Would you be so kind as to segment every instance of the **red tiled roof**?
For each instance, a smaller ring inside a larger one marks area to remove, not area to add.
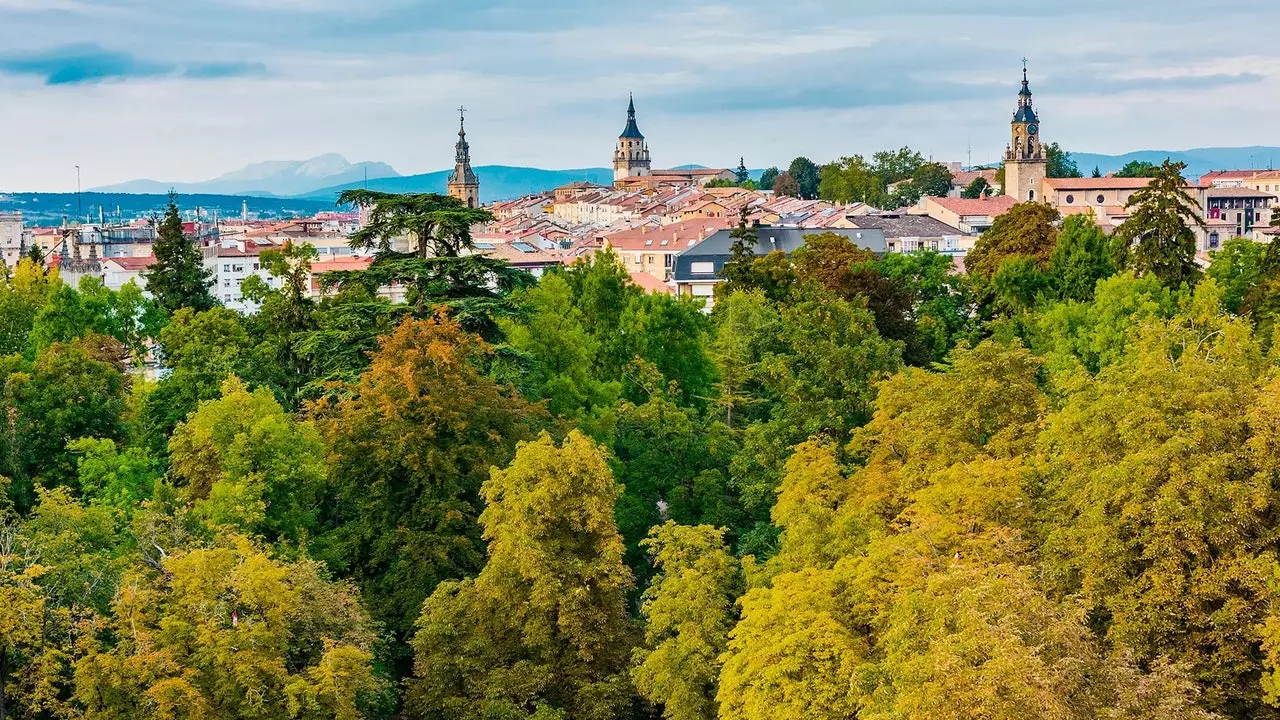
[[[141,257],[112,257],[104,259],[115,264],[125,271],[130,271],[135,272],[145,270],[155,263],[155,256],[143,256]]]
[[[639,287],[647,293],[662,294],[673,294],[673,289],[657,277],[645,272],[636,271],[629,273],[632,281]]]
[[[614,248],[620,251],[680,252],[688,248],[691,244],[706,238],[719,231],[730,228],[733,222],[727,218],[712,218],[700,217],[654,228],[646,226],[605,235],[604,239]]]
[[[999,196],[990,198],[977,199],[929,197],[928,200],[960,216],[983,216],[994,217],[1005,214],[1018,203],[1017,199],[1007,196]]]

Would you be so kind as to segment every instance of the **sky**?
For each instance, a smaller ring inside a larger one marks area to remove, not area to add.
[[[608,166],[631,92],[657,168],[686,164],[767,167],[803,154],[819,162],[906,145],[938,160],[994,161],[1004,148],[1025,56],[1045,137],[1073,151],[1106,153],[1213,146],[1280,145],[1280,3],[1273,0],[1022,0],[493,0],[0,0],[0,190],[74,191],[76,165],[81,165],[84,188],[143,178],[173,182],[202,181],[254,162],[303,159],[326,153],[388,163],[405,175],[451,167],[459,105],[466,105],[474,163],[559,168]]]

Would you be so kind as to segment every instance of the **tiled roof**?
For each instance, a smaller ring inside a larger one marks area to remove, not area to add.
[[[673,289],[660,279],[646,272],[635,271],[630,273],[631,281],[647,293],[662,294],[673,294]]]
[[[117,265],[123,270],[133,272],[138,272],[146,269],[155,263],[155,256],[142,256],[140,257],[117,257],[105,258],[103,262],[111,262]]]
[[[1273,198],[1277,196],[1273,193],[1270,193],[1247,187],[1213,187],[1205,190],[1206,196],[1212,198]]]
[[[1005,214],[1018,203],[1017,199],[1007,196],[1000,196],[991,198],[975,199],[930,197],[926,199],[962,217],[969,216],[984,216],[993,217]]]
[[[954,236],[959,233],[956,229],[936,219],[922,215],[898,215],[869,215],[851,218],[851,223],[860,228],[877,228],[883,230],[886,238],[919,237],[939,237]]]

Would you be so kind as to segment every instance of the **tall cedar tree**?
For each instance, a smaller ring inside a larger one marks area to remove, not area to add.
[[[752,267],[756,260],[755,248],[758,242],[758,234],[755,228],[750,224],[748,207],[744,206],[740,211],[738,225],[731,233],[730,258],[721,271],[721,276],[725,281],[720,287],[725,297],[736,290],[744,290],[752,284],[750,280]]]
[[[1126,205],[1130,217],[1116,231],[1118,265],[1123,268],[1131,268],[1139,274],[1153,274],[1168,286],[1175,288],[1185,282],[1195,282],[1199,274],[1195,261],[1196,243],[1194,227],[1205,228],[1205,223],[1199,216],[1200,204],[1186,192],[1186,181],[1182,174],[1187,165],[1166,160],[1156,172],[1150,184],[1134,193]]]
[[[163,219],[158,224],[154,254],[156,261],[144,276],[149,290],[155,299],[158,306],[170,314],[187,307],[199,311],[208,310],[218,303],[209,290],[213,283],[212,274],[204,265],[202,253],[194,241],[184,235],[176,194],[171,192],[167,209]]]

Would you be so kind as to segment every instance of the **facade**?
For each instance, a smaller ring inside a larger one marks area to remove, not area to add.
[[[886,242],[886,251],[890,253],[907,253],[931,250],[945,255],[962,256],[972,250],[979,236],[963,232],[954,227],[928,216],[892,213],[851,216],[848,220],[858,229],[877,229],[883,231]]]
[[[734,224],[724,218],[708,218],[704,217],[656,227],[643,227],[605,235],[601,239],[601,245],[615,251],[629,272],[647,274],[665,283],[671,279],[676,256],[718,232],[729,229]]]
[[[714,304],[714,289],[723,280],[719,274],[730,259],[733,241],[731,230],[722,230],[680,253],[675,259],[673,278],[679,296],[705,298],[707,310]],[[756,228],[757,240],[755,255],[762,256],[781,251],[789,256],[805,244],[805,236],[829,232],[842,235],[858,246],[878,254],[887,252],[887,242],[883,231],[879,229],[838,229],[820,230],[764,226]]]
[[[633,97],[628,105],[628,120],[625,128],[618,140],[613,162],[615,183],[629,178],[648,176],[651,171],[651,159],[645,138],[638,128]]]
[[[1024,74],[1017,107],[1011,126],[1012,138],[1005,155],[1005,194],[1021,202],[1039,200],[1041,184],[1047,176],[1047,159],[1041,141],[1039,119],[1033,107],[1033,100],[1024,64]]]
[[[976,199],[926,197],[922,199],[922,208],[923,214],[957,230],[961,234],[980,234],[990,228],[997,217],[1009,212],[1019,201],[1008,195],[995,197]]]
[[[459,138],[456,146],[455,169],[448,179],[447,188],[448,195],[461,201],[469,207],[475,208],[480,206],[480,184],[478,178],[472,169],[468,143],[465,132],[465,109],[460,109],[460,123]]]
[[[1217,249],[1221,243],[1233,237],[1244,237],[1259,241],[1269,240],[1269,236],[1263,236],[1260,231],[1268,228],[1277,202],[1276,194],[1245,187],[1212,187],[1204,190],[1201,203],[1206,223],[1212,223],[1202,247],[1205,251]]]
[[[24,241],[24,224],[22,212],[0,212],[0,255],[5,265],[12,267],[17,264],[26,248]]]

